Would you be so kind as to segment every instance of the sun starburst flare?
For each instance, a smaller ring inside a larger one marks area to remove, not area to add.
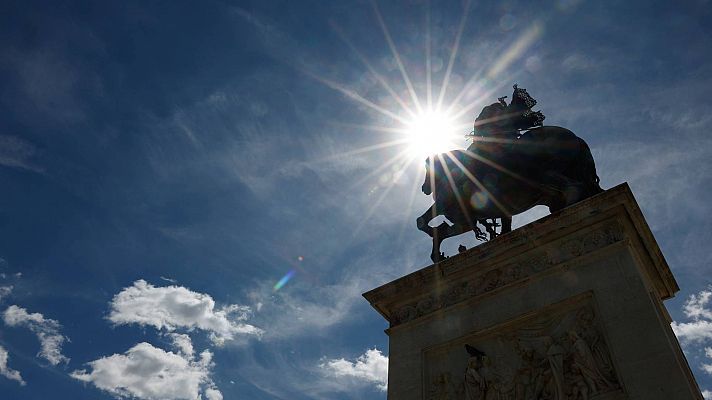
[[[456,121],[449,115],[442,112],[431,110],[427,110],[413,117],[406,125],[404,132],[404,137],[407,141],[408,145],[408,153],[414,157],[423,158],[429,155],[441,153],[449,151],[459,147],[458,141],[462,141],[463,134],[458,131]]]
[[[455,35],[449,48],[450,52],[438,91],[433,85],[433,45],[431,27],[431,2],[426,0],[424,13],[425,99],[418,98],[418,89],[423,88],[408,75],[408,65],[400,53],[389,28],[376,0],[371,0],[375,22],[379,27],[405,87],[404,92],[397,89],[355,45],[339,25],[332,23],[331,27],[395,104],[396,108],[387,107],[380,101],[373,100],[346,85],[321,76],[304,69],[305,73],[323,84],[343,94],[348,98],[394,122],[392,126],[361,125],[348,127],[380,132],[389,137],[382,142],[334,154],[310,162],[314,163],[331,161],[355,155],[397,147],[402,148],[355,182],[354,187],[360,188],[377,176],[379,181],[368,189],[369,196],[374,195],[366,215],[353,232],[354,237],[366,223],[395,184],[411,165],[428,158],[432,164],[435,154],[442,161],[443,157],[452,158],[476,186],[484,187],[448,152],[465,147],[465,138],[472,128],[472,123],[463,122],[472,112],[499,91],[505,85],[494,83],[504,71],[508,71],[508,81],[516,78],[521,71],[511,71],[510,65],[522,56],[541,35],[543,25],[536,21],[508,46],[493,63],[480,65],[476,72],[459,85],[456,93],[448,93],[454,86],[451,81],[471,10],[471,0],[466,0],[462,8]],[[465,150],[469,156],[517,178],[516,174],[492,161]],[[418,179],[413,183],[414,189],[407,205],[409,210],[413,206]],[[275,290],[284,285],[292,276],[288,273],[275,286]],[[457,193],[450,171],[446,171],[453,190]],[[504,205],[488,193],[497,206],[504,211]],[[458,198],[461,207],[465,210],[465,199]]]

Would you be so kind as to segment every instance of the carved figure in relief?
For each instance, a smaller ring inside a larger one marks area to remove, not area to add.
[[[464,376],[464,392],[466,400],[510,400],[514,391],[514,387],[511,382],[507,382],[495,368],[491,359],[483,352],[471,346],[467,345],[465,347],[470,357],[468,360]]]
[[[547,350],[546,354],[551,377],[551,386],[553,386],[553,394],[552,399],[559,400],[564,400],[566,397],[564,370],[564,365],[565,349],[550,337],[546,337]]]
[[[571,367],[567,372],[565,376],[566,380],[569,384],[571,391],[570,396],[567,397],[567,400],[589,400],[589,391],[588,386],[585,381],[583,377],[580,373],[575,367]]]
[[[584,339],[579,336],[574,330],[569,332],[569,336],[572,343],[572,368],[579,372],[588,386],[591,393],[596,393],[604,389],[608,389],[615,386],[606,378],[604,374],[598,366],[589,346]]]
[[[444,373],[437,376],[433,379],[433,388],[430,394],[429,400],[455,400],[453,385],[451,381],[450,373]]]
[[[580,335],[589,345],[595,359],[597,365],[606,378],[610,381],[615,381],[615,378],[612,361],[609,356],[609,351],[605,343],[593,323],[594,317],[593,311],[589,308],[584,308],[577,313],[577,323]]]
[[[525,346],[518,342],[514,342],[520,358],[520,366],[514,378],[515,394],[515,398],[518,400],[538,399],[538,395],[543,388],[544,370],[541,366],[542,362],[535,356],[535,352],[531,347]]]
[[[513,393],[513,385],[505,380],[495,367],[490,357],[484,356],[482,360],[483,366],[481,372],[485,380],[486,384],[485,400],[510,400],[509,394]]]
[[[483,358],[485,357],[485,353],[469,345],[464,345],[470,357],[467,362],[467,366],[465,370],[464,378],[465,396],[466,400],[486,400],[487,383],[483,374]]]

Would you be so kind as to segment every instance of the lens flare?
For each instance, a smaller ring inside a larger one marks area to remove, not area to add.
[[[477,192],[471,196],[470,201],[471,206],[476,209],[484,208],[487,204],[488,202],[488,198],[487,194],[481,191]]]
[[[276,291],[280,289],[294,276],[296,272],[294,269],[290,269],[278,282],[274,285],[273,290]]]

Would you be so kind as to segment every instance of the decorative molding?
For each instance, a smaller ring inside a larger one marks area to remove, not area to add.
[[[390,317],[390,323],[392,327],[408,322],[441,309],[485,294],[494,290],[517,283],[543,272],[555,266],[625,239],[624,229],[618,221],[612,221],[599,228],[563,242],[556,247],[532,252],[528,256],[487,271],[470,278],[449,284],[443,289],[424,298],[402,305],[395,310]],[[426,283],[424,277],[419,275],[414,275],[409,279],[400,283],[405,287],[421,286]]]

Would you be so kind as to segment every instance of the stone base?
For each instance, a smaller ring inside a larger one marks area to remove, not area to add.
[[[572,399],[703,399],[670,325],[671,320],[661,301],[672,297],[679,289],[669,268],[627,185],[623,184],[479,246],[403,277],[364,294],[365,298],[390,322],[388,400],[464,399],[551,400]]]

